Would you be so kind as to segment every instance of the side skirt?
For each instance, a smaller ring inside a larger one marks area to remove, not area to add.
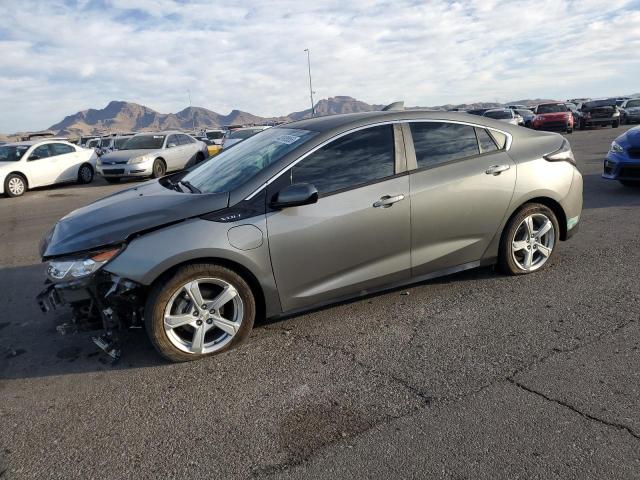
[[[416,277],[412,277],[406,280],[385,285],[381,287],[373,289],[363,290],[359,292],[309,306],[284,312],[278,315],[269,317],[268,320],[273,320],[287,318],[337,305],[366,297],[371,296],[390,291],[409,285],[419,284],[425,281],[454,274],[471,269],[493,265],[497,263],[497,258],[492,257],[455,266],[433,272]]]

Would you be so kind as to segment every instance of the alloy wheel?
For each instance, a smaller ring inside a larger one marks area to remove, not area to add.
[[[8,184],[8,188],[12,195],[19,196],[23,194],[25,190],[25,186],[24,181],[18,177],[14,177],[9,180]]]
[[[168,339],[174,346],[184,352],[201,355],[211,353],[221,349],[234,338],[240,329],[244,316],[244,304],[236,288],[231,284],[219,278],[201,278],[189,282],[183,285],[172,295],[164,311],[164,329]]]
[[[520,269],[529,272],[535,271],[543,266],[550,257],[554,247],[556,235],[553,223],[547,216],[541,213],[535,213],[524,218],[516,230],[512,243],[511,253],[513,260]]]

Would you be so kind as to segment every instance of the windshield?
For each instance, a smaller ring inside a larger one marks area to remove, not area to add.
[[[217,131],[213,132],[206,132],[206,137],[210,140],[214,140],[222,138],[224,134],[220,131]]]
[[[245,129],[241,130],[237,130],[230,133],[228,137],[230,139],[241,139],[243,140],[249,138],[262,131],[261,129]]]
[[[26,151],[28,150],[29,146],[27,145],[10,146],[4,145],[6,146],[0,146],[0,162],[13,161],[19,161]]]
[[[109,138],[104,138],[106,139],[102,139],[100,144],[101,148],[104,148],[109,147],[110,143],[111,143],[111,139]]]
[[[566,112],[568,111],[567,107],[563,104],[545,104],[543,105],[539,105],[537,108],[537,113],[540,114]]]
[[[164,135],[137,135],[129,138],[122,148],[122,150],[152,149],[161,149],[163,145],[165,137]]]
[[[261,171],[282,158],[288,153],[304,143],[318,133],[299,129],[271,128],[261,132],[225,151],[192,171],[184,177],[183,181],[189,182],[203,193],[211,193],[228,192],[247,182]]]
[[[510,119],[512,118],[512,114],[510,110],[500,110],[498,111],[491,111],[485,112],[484,116],[495,119]]]
[[[632,100],[627,102],[626,107],[627,108],[640,107],[640,99],[638,100]]]

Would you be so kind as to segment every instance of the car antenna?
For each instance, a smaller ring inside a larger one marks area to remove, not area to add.
[[[397,101],[390,104],[389,104],[382,108],[382,111],[400,111],[404,110],[404,101]]]

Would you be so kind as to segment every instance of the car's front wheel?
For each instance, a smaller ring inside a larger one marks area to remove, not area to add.
[[[153,164],[152,169],[152,177],[155,178],[159,178],[165,175],[166,171],[166,166],[163,160],[161,159],[156,159]]]
[[[550,208],[541,204],[532,203],[526,205],[508,222],[501,240],[499,258],[499,266],[505,273],[516,275],[531,273],[545,267],[555,252],[560,232],[556,216]]]
[[[255,319],[256,305],[253,293],[246,281],[234,271],[216,264],[195,264],[182,267],[172,276],[157,283],[152,289],[145,308],[145,326],[151,342],[161,355],[171,361],[178,362],[188,361],[215,354],[228,350],[240,343],[249,335]]]
[[[25,178],[20,175],[16,174],[9,174],[5,180],[4,187],[4,191],[7,196],[12,197],[17,197],[23,195],[27,189],[27,184]]]

